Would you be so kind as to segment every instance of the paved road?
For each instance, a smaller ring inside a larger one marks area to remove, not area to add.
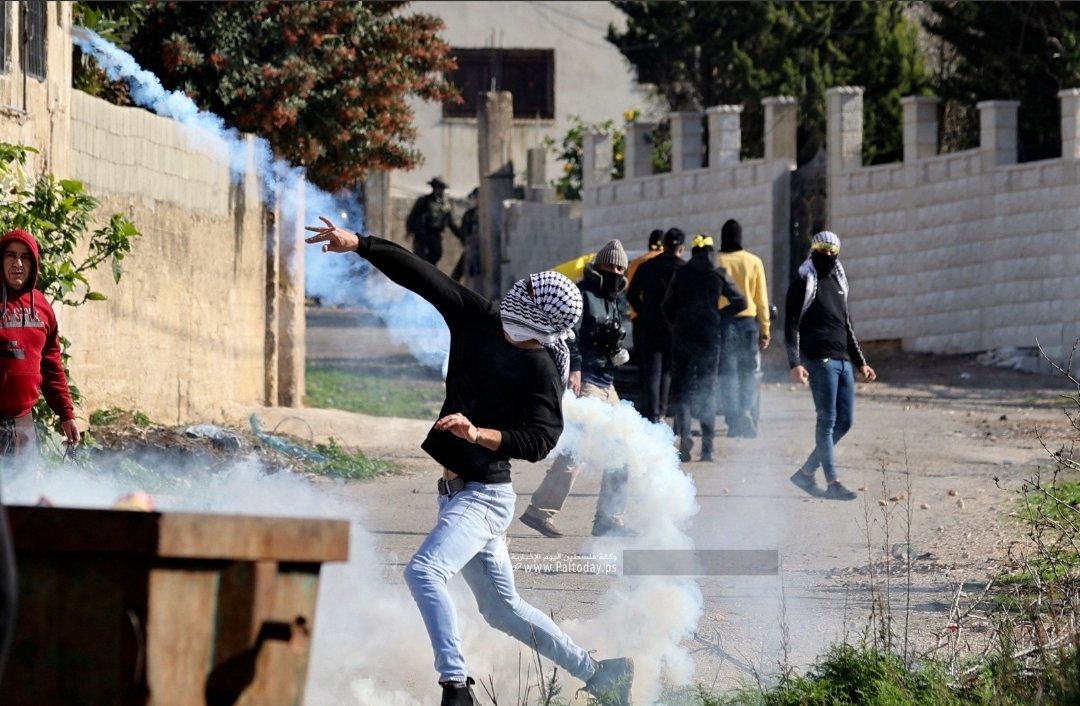
[[[717,462],[685,464],[683,470],[693,478],[699,510],[687,530],[699,549],[776,549],[784,567],[779,576],[703,577],[692,579],[702,594],[695,636],[685,636],[665,667],[667,680],[683,678],[723,688],[760,673],[774,673],[786,647],[790,664],[804,667],[831,642],[865,630],[874,600],[869,584],[891,582],[893,591],[875,594],[891,605],[898,634],[908,621],[911,644],[925,649],[944,625],[958,585],[964,581],[971,592],[996,571],[1019,532],[1008,515],[1018,484],[1048,457],[1031,432],[1036,424],[1057,439],[1065,433],[1061,413],[1043,405],[1061,391],[1049,381],[977,366],[967,359],[936,360],[892,355],[875,360],[882,382],[859,388],[855,427],[839,448],[840,474],[850,488],[866,488],[857,501],[844,503],[810,498],[787,481],[813,445],[813,408],[808,390],[779,381],[763,388],[761,432],[757,439],[720,440]],[[357,512],[372,540],[382,582],[379,592],[394,597],[393,608],[377,620],[378,626],[397,626],[412,648],[389,661],[370,655],[357,660],[360,702],[405,703],[432,696],[430,659],[399,574],[434,521],[436,467],[416,448],[428,423],[380,420],[313,410],[305,413],[338,419],[337,437],[397,460],[407,473],[364,483],[327,486],[326,492]],[[518,572],[520,594],[571,626],[571,633],[610,643],[620,631],[652,630],[676,614],[678,591],[633,594],[647,603],[636,608],[634,624],[583,624],[611,610],[615,591],[629,584],[627,577]],[[598,474],[583,475],[558,520],[568,536],[550,541],[515,521],[508,534],[512,553],[574,555],[593,546],[589,532],[599,484]],[[401,354],[370,321],[359,329],[319,323],[335,317],[309,318],[308,355],[336,357],[358,348],[342,341],[363,338],[362,354],[372,360]],[[463,603],[472,668],[483,674],[503,663],[480,647],[493,639],[477,626],[475,606]],[[514,464],[519,514],[550,463]],[[887,560],[890,547],[909,538],[922,558],[913,561],[910,587],[903,562]],[[627,519],[632,523],[658,511],[646,496],[633,496]],[[313,703],[331,702],[315,684]],[[902,494],[907,498],[881,506],[878,501]],[[655,692],[648,684],[638,686],[639,697]],[[953,368],[971,371],[960,379]],[[904,527],[910,510],[910,536]]]

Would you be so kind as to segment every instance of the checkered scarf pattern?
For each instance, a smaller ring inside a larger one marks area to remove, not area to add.
[[[519,334],[525,332],[542,344],[553,354],[565,385],[569,375],[569,352],[566,339],[574,337],[573,328],[581,316],[583,308],[582,296],[578,287],[567,276],[551,271],[529,275],[528,281],[532,287],[531,297],[526,279],[517,281],[501,300],[500,309],[504,329]]]
[[[799,268],[798,272],[799,276],[806,280],[807,284],[800,316],[804,315],[815,299],[818,287],[818,274],[809,256]],[[822,231],[814,236],[811,243],[811,249],[817,243],[824,243],[834,246],[838,252],[840,245],[839,237],[830,231]],[[837,260],[833,271],[839,283],[843,297],[847,298],[849,290],[848,280],[842,264]]]

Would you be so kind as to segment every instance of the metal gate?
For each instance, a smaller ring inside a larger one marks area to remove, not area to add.
[[[809,254],[810,243],[814,234],[826,229],[827,203],[826,183],[827,167],[826,152],[822,146],[811,161],[791,172],[790,181],[790,226],[789,271],[792,278],[796,275],[798,268]]]

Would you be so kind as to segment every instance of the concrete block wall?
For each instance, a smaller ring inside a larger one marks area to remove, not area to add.
[[[178,423],[219,418],[223,402],[267,403],[267,330],[268,224],[261,198],[261,186],[252,169],[237,184],[232,181],[223,145],[192,129],[139,109],[118,107],[72,89],[71,94],[71,177],[83,181],[89,192],[101,200],[100,220],[117,211],[126,214],[143,232],[124,261],[124,274],[118,286],[106,271],[91,274],[93,288],[108,295],[108,301],[60,311],[61,330],[72,342],[72,372],[85,396],[84,413],[110,406],[141,410],[157,421]]]
[[[845,90],[830,94],[828,135],[842,138],[843,152],[834,160],[831,146],[828,178],[829,226],[843,241],[841,256],[851,282],[851,310],[856,330],[864,340],[900,340],[905,350],[949,354],[1035,346],[1036,337],[1051,356],[1062,361],[1080,333],[1080,272],[1080,156],[1072,146],[1080,107],[1071,91],[1062,93],[1062,121],[1067,147],[1063,158],[1016,165],[1016,103],[1001,101],[980,102],[982,142],[979,149],[941,155],[930,136],[938,133],[932,99],[905,100],[905,157],[903,163],[866,167],[842,156],[861,154],[861,128],[853,118],[861,115],[861,91]]]
[[[503,292],[515,281],[531,273],[543,271],[584,254],[582,235],[582,220],[580,204],[568,202],[545,203],[532,201],[513,201],[503,202],[503,252],[506,259],[502,268]]]
[[[691,236],[700,232],[719,237],[722,224],[731,217],[743,224],[744,246],[764,260],[772,298],[783,295],[788,279],[790,173],[795,164],[795,100],[782,98],[770,102],[765,133],[769,158],[739,162],[741,106],[716,106],[704,114],[682,113],[673,115],[673,153],[684,156],[675,172],[651,175],[651,161],[636,153],[647,143],[641,135],[646,126],[628,126],[630,168],[625,179],[610,181],[610,142],[605,142],[602,135],[585,135],[583,196],[575,211],[568,202],[549,204],[506,202],[506,226],[510,244],[504,270],[517,277],[595,251],[610,239],[620,239],[628,250],[645,251],[649,232],[677,226]],[[710,132],[710,167],[701,168],[702,141],[701,122],[706,115]]]

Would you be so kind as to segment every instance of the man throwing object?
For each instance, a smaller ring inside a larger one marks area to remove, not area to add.
[[[536,273],[514,284],[499,305],[478,295],[400,247],[377,237],[353,235],[321,216],[324,226],[309,226],[308,243],[324,243],[323,252],[357,252],[391,280],[423,297],[440,312],[450,330],[451,340],[446,379],[446,396],[439,418],[421,447],[444,468],[439,484],[438,522],[405,568],[405,579],[419,608],[433,646],[442,692],[442,706],[471,706],[476,703],[461,647],[455,609],[446,586],[449,578],[460,571],[477,600],[479,610],[489,624],[519,640],[586,684],[583,689],[606,704],[629,706],[634,663],[627,658],[596,661],[564,633],[547,615],[523,601],[516,591],[505,535],[513,517],[516,496],[511,483],[511,458],[538,462],[554,448],[563,428],[561,400],[569,374],[569,353],[566,342],[582,311],[580,290],[568,278],[553,272]]]

